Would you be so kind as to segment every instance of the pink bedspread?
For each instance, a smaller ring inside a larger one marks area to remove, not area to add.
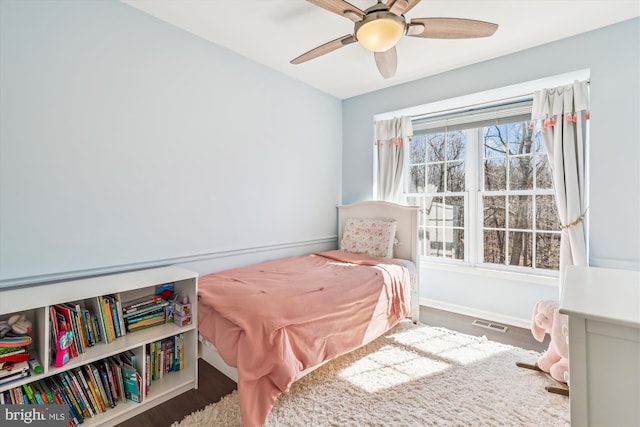
[[[410,315],[410,278],[407,268],[392,260],[376,258],[339,251],[331,251],[309,255],[282,259],[199,277],[199,331],[205,339],[214,344],[225,362],[238,369],[238,389],[242,420],[245,427],[262,426],[278,396],[287,391],[299,372],[357,348],[371,341]]]

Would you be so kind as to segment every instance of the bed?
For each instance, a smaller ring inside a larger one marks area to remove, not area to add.
[[[367,344],[409,316],[417,323],[419,314],[419,285],[417,255],[417,208],[373,200],[338,207],[338,240],[340,249],[285,258],[202,276],[198,283],[198,321],[201,357],[217,369],[237,382],[242,422],[245,427],[262,426],[278,396],[288,391],[292,382],[332,359]]]

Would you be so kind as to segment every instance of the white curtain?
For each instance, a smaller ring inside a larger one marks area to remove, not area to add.
[[[586,214],[585,197],[585,144],[586,122],[589,118],[588,101],[588,81],[576,81],[572,85],[540,90],[533,95],[532,119],[541,123],[543,127],[542,131],[552,171],[554,189],[561,225],[560,274],[567,265],[587,266],[586,238],[584,220]]]
[[[377,149],[377,190],[376,199],[398,203],[401,202],[402,189],[401,187],[403,170],[405,158],[405,147],[410,143],[410,137],[413,133],[411,119],[408,115],[402,117],[378,121],[375,122],[375,145]]]

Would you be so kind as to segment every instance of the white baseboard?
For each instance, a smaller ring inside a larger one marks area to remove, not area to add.
[[[421,297],[420,300],[420,305],[423,306],[430,307],[455,313],[471,317],[517,327],[526,329],[530,329],[531,325],[531,319],[523,319],[492,312],[477,309],[473,308]]]

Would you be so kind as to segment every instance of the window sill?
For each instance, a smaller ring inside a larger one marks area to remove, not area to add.
[[[472,266],[465,264],[442,263],[422,260],[420,263],[422,269],[432,270],[447,271],[462,274],[479,276],[505,280],[521,282],[539,285],[557,287],[559,286],[559,274],[554,274],[546,275],[525,273],[501,270],[478,266]]]

